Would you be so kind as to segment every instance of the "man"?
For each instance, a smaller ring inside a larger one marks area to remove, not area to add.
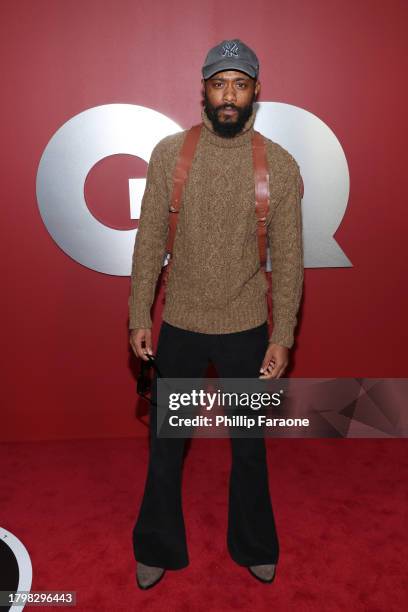
[[[258,60],[254,52],[238,39],[224,41],[209,51],[202,70],[204,101],[202,117],[203,126],[183,194],[173,252],[173,261],[167,285],[166,298],[155,360],[163,377],[198,378],[204,376],[209,360],[214,364],[221,378],[280,378],[287,367],[302,290],[303,276],[302,225],[300,206],[302,183],[297,162],[280,146],[267,138],[267,157],[270,180],[270,193],[267,229],[272,261],[273,334],[269,339],[267,322],[266,279],[260,266],[255,209],[255,193],[251,141],[255,116],[253,105],[260,89]],[[134,555],[137,561],[137,581],[140,588],[150,588],[162,578],[166,569],[181,569],[189,564],[181,499],[181,473],[184,439],[157,437],[156,414],[152,401],[150,408],[150,459],[143,500],[133,532]],[[131,347],[139,358],[148,360],[147,354],[153,354],[150,311],[165,253],[174,170],[186,131],[164,138],[155,147],[151,155],[134,253],[129,303]],[[227,542],[230,555],[239,565],[247,567],[253,576],[263,582],[272,582],[280,553],[269,491],[265,443],[263,438],[231,438],[232,451]]]

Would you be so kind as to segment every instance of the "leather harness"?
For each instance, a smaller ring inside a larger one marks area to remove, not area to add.
[[[255,212],[258,220],[257,228],[260,263],[265,275],[268,285],[267,293],[268,319],[271,323],[272,301],[271,281],[266,272],[267,240],[267,230],[266,223],[269,206],[269,174],[266,150],[266,141],[260,133],[254,130],[252,138],[252,154],[255,184]],[[163,281],[166,288],[173,257],[173,249],[183,189],[188,177],[203,124],[201,123],[191,127],[187,132],[180,151],[174,174],[172,196],[169,211],[169,226],[166,250],[169,256],[169,260],[164,272]]]

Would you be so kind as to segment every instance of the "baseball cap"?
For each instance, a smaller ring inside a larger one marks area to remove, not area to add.
[[[209,78],[217,72],[230,69],[244,72],[253,78],[258,77],[259,67],[259,62],[255,53],[239,39],[234,39],[230,40],[224,40],[209,51],[202,68],[202,74],[204,79]]]

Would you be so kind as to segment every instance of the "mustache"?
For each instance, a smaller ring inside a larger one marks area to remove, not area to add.
[[[238,107],[233,104],[224,104],[216,107],[215,111],[222,110],[239,110]]]

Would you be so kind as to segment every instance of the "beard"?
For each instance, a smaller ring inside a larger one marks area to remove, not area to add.
[[[208,117],[212,124],[214,131],[219,135],[226,138],[231,138],[237,135],[243,128],[253,111],[253,103],[255,98],[255,94],[250,103],[246,106],[242,107],[238,107],[231,103],[222,104],[216,107],[211,104],[208,99],[206,93],[204,93],[204,109]],[[237,117],[235,121],[219,121],[218,112],[222,109],[227,109],[225,108],[237,110]]]

